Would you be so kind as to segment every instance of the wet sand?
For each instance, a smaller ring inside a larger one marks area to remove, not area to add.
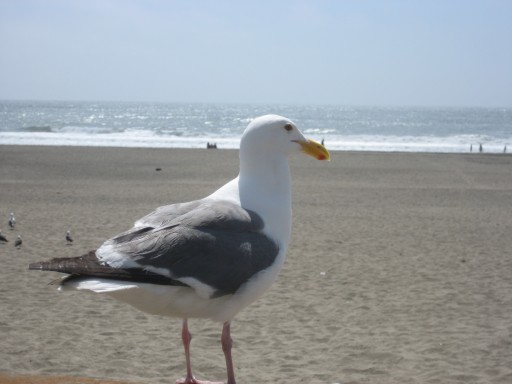
[[[469,154],[348,153],[335,151],[329,164],[301,156],[292,157],[294,223],[292,240],[287,261],[278,281],[264,297],[240,313],[233,322],[235,372],[239,383],[480,383],[511,383],[512,375],[512,155]],[[203,197],[237,175],[237,150],[139,149],[0,146],[0,228],[11,242],[0,245],[0,383],[60,384],[129,382],[144,383],[172,383],[186,372],[180,337],[181,320],[147,315],[106,297],[81,293],[60,293],[49,283],[60,275],[27,270],[28,263],[54,257],[77,256],[100,245],[106,239],[130,227],[135,220],[161,205]],[[224,361],[219,341],[221,325],[209,321],[191,320],[193,365],[198,379],[225,380]],[[7,228],[8,213],[15,212],[18,222],[14,231]],[[13,245],[17,234],[22,234],[24,243],[18,251]],[[68,229],[76,240],[68,246],[64,237]],[[79,377],[102,379],[106,381],[88,381]]]

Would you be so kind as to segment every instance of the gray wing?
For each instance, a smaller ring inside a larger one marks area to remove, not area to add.
[[[158,208],[154,211],[140,219],[135,223],[134,227],[162,227],[168,224],[175,219],[191,211],[200,206],[203,200],[194,201],[163,206]]]
[[[225,201],[199,200],[193,202],[162,207],[137,222],[134,228],[107,241],[104,245],[124,259],[136,263],[140,268],[161,274],[178,281],[184,278],[193,278],[211,287],[215,297],[234,293],[254,275],[272,265],[279,252],[279,248],[275,241],[262,233],[264,223],[256,213]]]

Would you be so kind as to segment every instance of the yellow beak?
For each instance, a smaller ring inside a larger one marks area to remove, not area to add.
[[[302,151],[318,160],[325,160],[330,161],[330,154],[328,150],[321,144],[311,139],[307,139],[306,141],[296,141],[301,147]]]

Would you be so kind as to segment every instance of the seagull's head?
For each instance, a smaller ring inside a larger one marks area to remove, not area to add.
[[[264,156],[273,153],[280,153],[287,155],[293,152],[300,151],[319,160],[330,160],[330,154],[323,145],[305,137],[290,119],[276,115],[266,115],[253,119],[245,130],[242,137],[240,147],[240,152],[252,153],[256,151]]]

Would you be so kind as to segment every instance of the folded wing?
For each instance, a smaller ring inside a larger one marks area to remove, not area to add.
[[[230,202],[204,199],[188,203],[164,206],[136,222],[134,228],[118,235],[104,243],[98,250],[78,258],[58,259],[31,265],[31,269],[53,270],[74,275],[109,278],[158,284],[187,285],[199,290],[207,286],[212,298],[234,293],[255,275],[271,266],[280,251],[277,243],[263,233],[264,223],[258,215]]]

